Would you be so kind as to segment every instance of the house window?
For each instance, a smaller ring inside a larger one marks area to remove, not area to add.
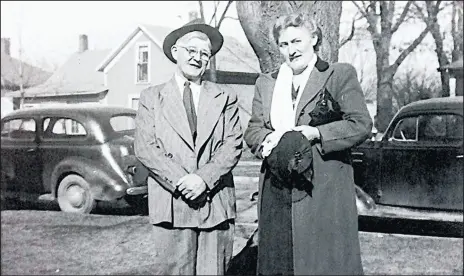
[[[148,82],[148,67],[149,53],[149,49],[148,45],[139,45],[137,51],[138,51],[137,60],[137,83],[142,82],[140,83]]]
[[[136,109],[137,111],[139,103],[139,98],[131,98],[131,108]]]

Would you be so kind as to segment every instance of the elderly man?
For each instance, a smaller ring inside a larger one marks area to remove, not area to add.
[[[238,113],[238,103],[237,96],[221,89],[217,84],[202,79],[209,61],[222,47],[223,37],[216,29],[197,21],[193,21],[167,35],[163,44],[163,50],[167,57],[178,66],[171,80],[163,84],[150,87],[141,92],[136,120],[135,149],[136,156],[152,173],[148,180],[149,216],[154,231],[152,235],[156,250],[153,254],[155,270],[153,274],[174,275],[223,275],[232,256],[234,229],[234,220],[236,215],[234,183],[231,171],[237,163],[241,154],[243,136]]]

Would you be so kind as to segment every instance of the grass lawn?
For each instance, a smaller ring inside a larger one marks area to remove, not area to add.
[[[79,215],[53,211],[9,210],[1,212],[1,275],[35,274],[40,275],[51,274],[55,275],[76,274],[84,275],[107,274],[149,274],[151,270],[151,256],[154,246],[150,237],[151,227],[146,216],[90,215]],[[453,238],[424,237],[360,232],[363,263],[366,274],[430,274],[463,275],[463,238]]]

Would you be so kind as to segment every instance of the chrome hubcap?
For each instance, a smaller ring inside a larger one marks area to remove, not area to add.
[[[70,204],[74,207],[81,207],[85,201],[85,190],[81,187],[78,185],[71,185],[67,190],[67,197]]]

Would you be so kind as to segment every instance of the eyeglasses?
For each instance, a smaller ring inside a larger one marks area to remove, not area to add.
[[[211,57],[211,53],[207,52],[203,50],[198,50],[197,48],[191,47],[186,47],[179,45],[175,45],[178,47],[185,49],[188,53],[190,57],[195,57],[199,52],[200,56],[200,60],[201,59],[204,61],[209,61]]]

